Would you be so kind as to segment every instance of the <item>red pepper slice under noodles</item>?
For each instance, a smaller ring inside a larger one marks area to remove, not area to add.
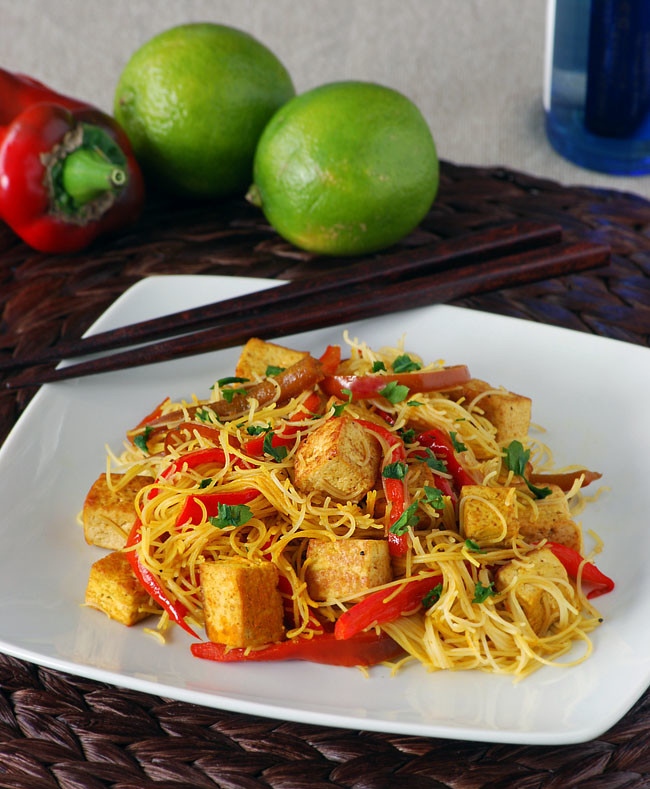
[[[194,630],[184,621],[190,612],[185,605],[179,601],[171,601],[156,576],[146,567],[141,563],[135,550],[125,550],[125,554],[138,580],[151,596],[167,613],[171,620],[183,628],[186,632],[194,637],[198,637]],[[127,539],[126,548],[131,548],[142,541],[141,522],[137,518]]]
[[[397,522],[408,506],[409,495],[405,480],[386,477],[382,474],[382,484],[387,499],[391,506],[390,516],[393,524]],[[367,420],[358,419],[358,424],[383,438],[390,446],[389,458],[385,458],[382,470],[389,464],[400,462],[406,463],[406,453],[403,440],[397,435],[386,428]],[[391,555],[396,556],[404,555],[408,549],[408,537],[406,533],[396,534],[388,528],[387,536]]]
[[[397,592],[397,585],[373,592],[362,600],[354,605],[339,617],[336,623],[334,631],[336,638],[345,640],[351,638],[373,626],[388,623],[419,610],[426,595],[442,582],[442,576],[414,577],[403,582]]]

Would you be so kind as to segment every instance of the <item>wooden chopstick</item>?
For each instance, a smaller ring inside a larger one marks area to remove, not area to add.
[[[476,262],[431,274],[388,283],[366,281],[334,290],[330,289],[290,304],[272,305],[247,314],[245,320],[184,335],[157,344],[140,347],[53,370],[38,368],[5,383],[5,388],[12,389],[134,367],[222,349],[242,344],[252,336],[267,340],[443,302],[502,288],[511,287],[604,265],[609,259],[610,251],[607,246],[586,242],[569,243],[563,242],[494,259]]]
[[[480,260],[485,260],[560,241],[562,230],[558,225],[531,221],[521,221],[446,240],[411,250],[406,250],[381,258],[351,263],[345,268],[234,298],[179,312],[93,335],[82,339],[59,343],[37,354],[20,358],[0,359],[0,371],[34,366],[160,340],[186,333],[228,324],[249,315],[254,311],[289,304],[297,300],[330,290],[336,291],[364,283],[386,283]]]

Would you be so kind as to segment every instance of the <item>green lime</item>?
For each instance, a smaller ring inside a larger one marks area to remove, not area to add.
[[[390,246],[415,228],[427,213],[437,193],[439,174],[438,157],[430,129],[419,109],[404,95],[390,88],[368,82],[348,81],[323,85],[293,98],[274,115],[261,136],[254,160],[254,182],[249,192],[249,200],[261,207],[268,221],[281,236],[299,247],[318,254],[347,256],[365,254]]]
[[[122,72],[115,92],[114,115],[130,138],[137,158],[148,176],[178,193],[198,197],[219,197],[245,191],[250,183],[255,148],[262,130],[275,111],[296,93],[287,70],[272,52],[249,34],[227,26],[209,23],[197,23],[175,27],[153,37],[134,53]]]

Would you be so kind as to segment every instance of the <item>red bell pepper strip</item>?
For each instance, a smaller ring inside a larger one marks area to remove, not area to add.
[[[346,640],[353,637],[371,627],[391,622],[402,616],[407,616],[419,610],[426,595],[442,582],[442,575],[422,577],[416,576],[402,583],[400,590],[395,593],[395,586],[377,591],[369,595],[354,605],[340,616],[335,625],[334,632],[336,638]]]
[[[467,382],[471,378],[468,368],[462,364],[428,372],[420,372],[385,374],[371,374],[359,376],[351,375],[328,375],[321,381],[320,386],[327,395],[337,397],[343,400],[348,400],[350,391],[352,400],[371,399],[380,396],[382,391],[389,383],[394,382],[407,387],[410,393],[437,391],[453,388]]]
[[[229,648],[222,644],[211,642],[200,642],[191,644],[191,651],[194,656],[219,662],[276,661],[303,660],[322,664],[351,667],[358,666],[368,667],[386,661],[392,660],[403,654],[403,649],[393,640],[384,634],[380,634],[370,631],[344,641],[336,638],[334,634],[330,632],[319,634],[309,638],[296,638],[274,643],[260,649]]]
[[[125,550],[125,555],[137,578],[143,587],[149,594],[167,613],[172,621],[177,624],[193,637],[198,638],[197,633],[184,621],[189,613],[187,607],[179,601],[171,601],[156,576],[146,567],[141,563],[135,550]],[[142,541],[141,522],[137,518],[127,539],[125,548],[131,548]]]
[[[86,247],[99,235],[114,231],[137,218],[144,202],[143,178],[127,136],[114,119],[88,104],[57,93],[34,80],[0,69],[0,217],[28,244],[37,250],[49,253],[77,251]]]
[[[387,499],[391,504],[391,510],[390,514],[393,525],[397,522],[408,506],[409,495],[405,480],[384,477],[383,470],[389,463],[406,462],[406,453],[403,440],[397,435],[384,427],[367,420],[358,419],[358,424],[382,437],[388,443],[391,448],[390,454],[383,464],[382,471],[382,485]],[[396,534],[389,529],[387,533],[390,554],[394,556],[404,555],[408,549],[408,538],[406,533]]]
[[[341,348],[337,345],[328,345],[326,349],[319,358],[323,371],[327,375],[334,375],[341,361]]]
[[[587,598],[591,599],[610,592],[615,588],[615,581],[603,573],[592,563],[586,561],[577,551],[563,544],[549,541],[545,544],[562,564],[570,577],[576,579],[581,569],[582,571],[581,577],[583,582],[596,587],[587,594]]]
[[[438,459],[443,460],[447,468],[459,490],[465,485],[475,485],[476,481],[464,468],[460,463],[456,455],[450,436],[443,431],[438,429],[430,429],[417,436],[417,441],[422,446],[431,450]]]
[[[189,495],[186,499],[176,522],[176,526],[180,527],[198,523],[202,520],[204,511],[208,518],[217,516],[219,512],[219,505],[239,505],[246,504],[258,497],[259,493],[256,489],[246,489],[241,491],[216,492]]]
[[[269,433],[263,433],[245,442],[242,448],[245,453],[251,457],[261,457],[264,453],[264,443]],[[285,435],[284,429],[281,435],[275,432],[271,436],[271,445],[273,448],[294,446],[295,440],[295,430],[293,435]]]
[[[170,478],[173,474],[182,469],[192,470],[204,464],[213,463],[219,465],[225,465],[226,461],[226,454],[224,450],[218,447],[196,450],[181,456],[160,472],[156,481],[161,482]],[[158,493],[158,489],[154,487],[148,492],[148,498],[152,500]]]

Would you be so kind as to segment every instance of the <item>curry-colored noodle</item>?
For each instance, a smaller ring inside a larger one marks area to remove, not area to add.
[[[332,627],[343,613],[384,586],[387,600],[414,577],[439,578],[435,592],[413,610],[379,625],[406,653],[395,665],[414,659],[429,669],[477,669],[523,677],[544,664],[564,665],[561,657],[582,643],[565,665],[582,661],[591,651],[590,633],[601,620],[577,577],[549,576],[534,562],[542,543],[510,532],[503,506],[535,523],[542,500],[535,497],[520,476],[504,465],[504,446],[482,408],[489,394],[498,397],[506,390],[493,386],[470,398],[456,387],[447,391],[411,392],[404,399],[326,397],[312,386],[285,403],[248,401],[232,418],[218,418],[211,406],[247,389],[251,382],[230,382],[215,386],[207,400],[164,401],[156,415],[133,433],[120,455],[108,454],[107,478],[114,489],[138,474],[150,479],[135,499],[140,539],[124,550],[136,552],[139,562],[155,577],[169,599],[186,607],[191,625],[202,628],[205,616],[200,574],[202,563],[241,559],[245,563],[273,562],[281,578],[288,639],[308,638]],[[293,483],[296,453],[310,434],[342,414],[353,421],[376,424],[383,469],[392,462],[394,441],[405,449],[404,481],[412,516],[404,529],[408,545],[406,552],[392,557],[392,581],[320,601],[310,598],[308,541],[384,540],[392,523],[392,503],[380,480],[355,503],[339,499],[336,489],[301,490]],[[338,372],[358,376],[380,374],[406,355],[401,347],[376,350],[346,337],[351,357],[340,364]],[[452,438],[459,464],[479,488],[461,497],[450,466],[425,462],[434,456],[417,439],[418,434],[436,428]],[[205,497],[213,493],[249,495],[245,520],[225,522],[209,512]],[[464,509],[476,500],[500,527],[484,540],[468,539],[463,530]],[[547,446],[526,435],[523,440],[531,468],[551,467],[553,455]],[[584,499],[578,478],[564,495],[573,514],[581,510]],[[219,450],[196,467],[188,467],[187,458],[199,450]],[[525,594],[535,588],[538,604],[533,623]],[[423,371],[440,369],[442,362],[427,365],[413,353],[407,356]],[[485,496],[484,490],[509,491],[502,504]],[[279,450],[269,442],[259,451],[264,436],[286,437]],[[319,407],[313,412],[314,392],[319,393]],[[257,452],[250,452],[251,441],[257,440]],[[498,574],[503,567],[515,568],[513,572]]]

